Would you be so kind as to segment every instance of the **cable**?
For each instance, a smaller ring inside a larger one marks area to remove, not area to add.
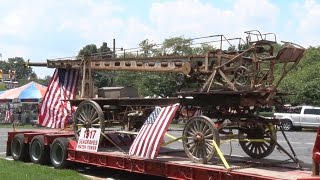
[[[210,36],[205,36],[193,38],[177,40],[178,41],[173,41],[173,43],[184,42],[189,42],[187,43],[191,46],[202,44],[200,45],[207,44],[208,44],[216,42],[226,42],[231,46],[233,45],[229,42],[235,40],[239,40],[239,43],[238,43],[240,46],[242,41],[245,45],[245,41],[241,38],[227,38],[223,35],[208,35]],[[137,53],[143,49],[142,47],[134,47],[130,48],[125,48],[127,49],[121,48],[115,48],[121,50],[116,50],[114,53],[117,54],[129,52],[137,52]],[[46,60],[76,60],[81,59],[85,56],[83,55],[80,55],[76,56],[72,56],[60,58],[56,58],[48,59]],[[110,55],[112,56],[113,54],[112,50],[111,50],[107,52],[101,52],[93,53],[89,56],[93,57],[95,56],[99,57],[103,56]],[[193,41],[202,39],[215,38],[216,38],[219,37],[221,38],[219,40],[215,40],[209,41],[199,42],[193,43]],[[160,50],[163,48],[158,46],[164,46],[164,43],[159,43],[161,44],[149,44],[153,47],[160,47],[152,50]],[[170,50],[173,51],[171,50],[173,49],[169,49],[169,52],[163,52],[166,54],[170,54]]]

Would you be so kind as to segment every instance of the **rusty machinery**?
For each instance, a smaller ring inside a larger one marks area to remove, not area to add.
[[[204,55],[143,57],[127,58],[101,56],[85,56],[74,59],[57,59],[49,60],[45,63],[36,63],[28,62],[28,66],[45,66],[49,68],[74,68],[82,70],[81,99],[71,100],[71,104],[78,107],[74,115],[74,130],[77,137],[81,127],[92,127],[101,128],[104,133],[107,127],[120,123],[129,131],[139,128],[154,106],[159,105],[163,106],[168,104],[179,103],[183,106],[198,106],[202,111],[202,116],[193,117],[187,121],[183,131],[183,147],[189,158],[196,162],[205,163],[216,153],[211,142],[213,137],[217,143],[227,136],[234,135],[232,129],[238,129],[237,137],[242,148],[248,155],[254,158],[263,158],[272,153],[276,145],[280,146],[276,141],[276,131],[274,126],[279,122],[274,119],[268,119],[255,115],[256,108],[265,105],[275,105],[275,97],[284,95],[277,91],[277,87],[290,70],[296,67],[303,56],[305,49],[299,45],[286,41],[277,54],[274,53],[274,44],[276,44],[276,35],[272,33],[262,34],[256,30],[244,32],[248,35],[242,50],[225,51],[223,43],[231,40],[222,35],[211,36],[218,38],[221,47],[211,51]],[[178,92],[176,97],[157,99],[159,98],[93,98],[93,84],[92,73],[97,70],[108,71],[168,72],[178,74],[180,83],[191,79],[197,82],[199,88],[189,91]],[[276,67],[280,73],[278,77],[273,76]],[[85,117],[80,115],[87,112],[91,112]],[[293,159],[295,158],[285,151]]]

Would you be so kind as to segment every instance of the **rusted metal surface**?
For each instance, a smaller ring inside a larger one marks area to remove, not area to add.
[[[115,71],[137,71],[141,72],[145,71],[158,72],[171,72],[182,73],[185,79],[194,79],[203,87],[195,91],[202,92],[209,92],[213,90],[228,91],[240,91],[244,90],[250,92],[260,92],[263,97],[266,92],[270,94],[266,97],[266,101],[270,101],[275,94],[277,88],[282,80],[287,74],[291,70],[298,64],[302,57],[305,50],[303,47],[287,41],[275,56],[273,46],[276,42],[276,37],[273,33],[262,34],[258,31],[247,31],[248,36],[247,49],[235,51],[224,51],[222,48],[211,51],[204,55],[178,56],[143,57],[129,58],[113,58],[102,56],[82,57],[75,60],[67,59],[51,60],[47,60],[47,64],[35,63],[29,63],[30,66],[39,66],[44,65],[50,68],[71,68],[82,69],[83,73],[82,78],[82,98],[93,98],[92,87],[92,70]],[[276,64],[283,67],[278,81],[274,82],[274,68]],[[271,40],[266,38],[271,36]],[[221,37],[221,43],[224,41]]]
[[[279,52],[275,54],[273,45],[276,44],[276,36],[272,33],[262,34],[256,31],[247,31],[247,41],[243,48],[230,51],[223,50],[223,42],[229,42],[223,35],[216,35],[220,40],[220,48],[210,51],[203,55],[146,57],[121,58],[106,56],[87,56],[74,59],[63,59],[47,60],[47,64],[37,63],[27,63],[31,66],[46,66],[50,68],[82,69],[81,99],[71,100],[72,106],[79,106],[74,117],[80,119],[82,123],[75,119],[75,133],[78,133],[81,127],[89,128],[95,126],[101,128],[103,133],[106,126],[110,126],[114,123],[119,123],[127,130],[139,129],[143,121],[150,113],[155,106],[163,106],[176,103],[180,103],[182,107],[195,106],[202,111],[202,117],[217,126],[217,131],[221,134],[226,130],[238,130],[246,138],[265,138],[266,126],[279,125],[278,121],[258,117],[254,114],[259,106],[274,105],[277,101],[275,97],[285,95],[276,91],[279,85],[288,72],[295,68],[303,56],[305,49],[299,45],[285,41]],[[180,84],[195,83],[197,88],[192,90],[177,92],[175,97],[150,99],[142,98],[93,98],[93,84],[92,73],[97,70],[104,71],[164,72],[177,73],[179,76]],[[271,133],[267,134],[270,138],[271,143],[266,145],[262,142],[253,143],[258,148],[253,150],[251,143],[241,146],[250,157],[261,158],[267,156],[274,150],[276,142],[273,128]],[[188,137],[198,141],[206,138],[199,138],[202,132],[201,127],[195,135],[192,130],[200,124],[212,129],[205,120],[195,118],[193,122],[189,123],[190,128],[185,128],[183,133],[194,137]],[[203,161],[194,162],[204,162],[209,161],[213,152],[202,151],[213,147],[205,146],[200,153],[193,154],[192,146],[187,148],[186,153],[192,154],[192,160],[208,157]],[[274,72],[276,67],[280,69],[279,79],[275,80]],[[90,118],[81,118],[81,113],[92,112]],[[299,161],[289,156],[295,162]]]

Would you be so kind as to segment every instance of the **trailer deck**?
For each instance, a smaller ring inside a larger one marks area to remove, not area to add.
[[[311,171],[305,171],[283,167],[253,167],[241,168],[243,165],[248,166],[247,163],[233,163],[232,166],[233,170],[229,171],[224,168],[222,163],[216,158],[208,164],[197,164],[190,161],[184,153],[180,152],[162,152],[156,160],[143,159],[134,157],[129,158],[121,152],[114,149],[110,149],[107,151],[95,153],[81,152],[75,150],[76,142],[72,141],[70,144],[68,151],[68,159],[71,161],[116,169],[117,169],[126,171],[159,176],[175,179],[250,179],[261,179],[265,180],[278,179],[286,179],[291,180],[298,179],[311,178]],[[238,158],[230,156],[227,160],[235,160]]]
[[[317,177],[311,177],[311,170],[303,170],[292,168],[295,164],[294,163],[283,166],[279,164],[275,164],[271,160],[259,161],[255,160],[249,161],[240,160],[239,157],[233,156],[226,156],[226,160],[229,162],[231,169],[227,171],[220,159],[216,157],[207,164],[201,164],[193,163],[183,151],[167,148],[161,148],[159,155],[155,160],[136,157],[131,157],[127,156],[129,147],[122,143],[121,150],[115,147],[98,148],[98,152],[82,152],[76,150],[77,143],[72,132],[68,131],[56,131],[40,130],[38,131],[20,131],[8,132],[7,151],[7,156],[11,155],[11,143],[15,135],[23,133],[24,137],[24,143],[28,147],[32,139],[38,135],[43,135],[45,144],[48,148],[52,142],[57,138],[70,138],[67,149],[67,161],[77,163],[102,167],[143,174],[154,175],[174,179],[255,179],[259,180],[284,179],[290,180],[297,179],[317,179]]]

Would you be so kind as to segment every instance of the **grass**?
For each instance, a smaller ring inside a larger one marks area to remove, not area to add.
[[[71,170],[65,170],[55,169],[48,166],[32,164],[30,163],[26,163],[15,161],[11,161],[3,159],[0,159],[0,178],[3,180],[10,180],[12,179],[17,180],[22,179],[20,180],[37,179],[64,179],[85,180],[86,178],[78,173],[78,172]]]
[[[27,124],[25,125],[15,125],[15,128],[20,129],[30,129],[34,128],[31,124]],[[11,124],[0,124],[0,128],[13,128],[13,125]]]

